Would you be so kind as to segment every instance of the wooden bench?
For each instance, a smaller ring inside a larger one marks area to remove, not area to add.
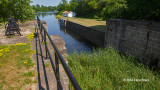
[[[15,19],[11,18],[7,20],[9,21],[8,22],[5,26],[5,31],[6,29],[5,34],[7,36],[12,34],[10,34],[11,30],[13,32],[15,32],[16,30],[17,34],[21,35],[20,30],[22,29],[19,28],[19,24],[18,23]]]

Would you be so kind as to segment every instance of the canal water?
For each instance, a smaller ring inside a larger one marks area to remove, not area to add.
[[[67,51],[69,54],[74,52],[75,51],[79,53],[82,52],[93,52],[93,47],[95,46],[88,41],[82,37],[78,35],[63,27],[61,27],[59,22],[57,18],[56,20],[56,16],[52,13],[47,12],[49,13],[44,13],[38,14],[38,15],[40,19],[41,20],[45,20],[47,22],[48,30],[48,34],[51,35],[59,35],[64,39],[66,48],[67,48]]]

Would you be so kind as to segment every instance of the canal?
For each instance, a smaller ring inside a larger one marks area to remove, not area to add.
[[[41,20],[45,20],[47,22],[48,30],[48,34],[51,35],[59,35],[64,39],[66,48],[67,48],[67,51],[69,54],[74,52],[75,51],[79,53],[82,52],[93,52],[93,49],[94,45],[82,37],[78,35],[63,27],[61,27],[59,22],[58,19],[57,20],[55,14],[48,12],[49,13],[44,13],[38,14],[38,15],[40,19]]]

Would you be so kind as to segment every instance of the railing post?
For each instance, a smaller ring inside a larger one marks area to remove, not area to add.
[[[43,34],[42,29],[43,31],[42,23],[41,26],[39,27],[41,27],[40,31],[42,38],[42,43],[43,41],[43,37],[44,39]]]
[[[40,75],[39,65],[38,54],[37,41],[37,35],[35,38],[36,45],[35,43],[36,51],[36,55],[37,67],[38,76],[38,80],[39,90],[42,90],[41,82]],[[35,26],[35,33],[37,33],[38,29],[37,30],[37,26]]]
[[[75,89],[76,90],[81,90],[80,86],[79,85],[73,75],[66,63],[60,53],[56,46],[47,32],[45,28],[40,20],[38,16],[37,17],[37,21],[39,28],[38,27],[37,32],[38,34],[38,28],[39,30],[42,37],[42,41],[40,41],[40,39],[38,36],[39,45],[41,53],[41,55],[43,66],[45,78],[47,90],[49,90],[48,80],[46,76],[47,76],[46,73],[46,72],[43,59],[41,46],[40,42],[44,42],[43,41],[44,38],[45,47],[46,51],[46,57],[49,57],[50,60],[52,65],[53,70],[57,80],[57,90],[63,90],[62,84],[61,84],[60,80],[59,65],[59,61],[60,59],[61,63],[65,70],[67,75],[68,75],[69,78]],[[54,64],[52,58],[47,45],[47,39],[46,41],[47,36],[49,40],[55,51],[55,67]],[[42,86],[41,88],[43,88]]]
[[[46,31],[44,29],[44,40],[45,46],[46,58],[47,60],[48,56],[47,45],[47,44],[46,40],[47,42],[46,37]]]
[[[56,72],[57,84],[57,90],[60,90],[60,88],[58,84],[58,82],[60,82],[59,67],[59,63],[57,54],[55,52],[55,60]]]

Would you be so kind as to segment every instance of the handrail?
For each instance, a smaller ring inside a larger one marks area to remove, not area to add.
[[[79,85],[73,75],[66,63],[59,51],[55,44],[52,40],[48,33],[43,24],[40,20],[38,16],[37,17],[37,23],[40,29],[42,37],[42,42],[43,40],[45,44],[46,56],[47,59],[48,55],[51,62],[52,67],[56,77],[57,81],[57,88],[58,90],[62,90],[63,88],[60,81],[59,70],[59,59],[60,61],[61,62],[64,69],[71,82],[75,89],[76,90],[81,90],[80,86]],[[48,49],[48,47],[46,43],[46,36],[47,36],[51,44],[54,49],[55,53],[55,59],[56,65],[54,66],[52,58],[50,53]],[[43,29],[44,34],[43,36],[42,31]]]
[[[38,57],[38,53],[37,42],[37,38],[35,39],[36,45],[35,44],[36,48],[36,55],[37,67],[38,79],[39,90],[40,88],[41,90],[41,84],[40,75],[39,64]],[[37,32],[37,27],[35,25],[35,32]]]

